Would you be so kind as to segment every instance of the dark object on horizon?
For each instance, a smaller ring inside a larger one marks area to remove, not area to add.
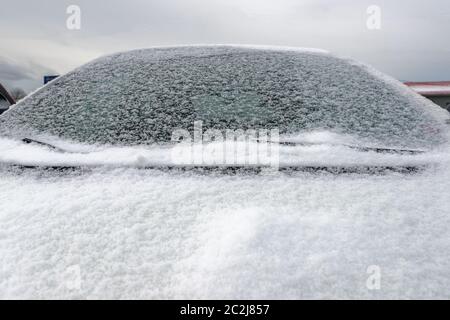
[[[12,88],[14,89],[10,90],[10,94],[16,102],[16,103],[18,102],[25,97],[26,97],[27,93],[21,88]]]
[[[53,80],[59,77],[59,75],[48,75],[44,76],[44,85]]]
[[[1,114],[7,110],[8,110],[11,105],[15,104],[15,100],[14,99],[2,85],[0,83],[0,114]]]
[[[450,113],[450,81],[442,81],[440,82],[405,82],[405,86],[406,85],[416,92],[432,101],[436,104],[449,111]]]

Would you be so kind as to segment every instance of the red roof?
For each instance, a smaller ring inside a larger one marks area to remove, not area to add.
[[[405,84],[409,86],[410,85],[439,85],[450,86],[450,81],[437,81],[433,82],[405,82]]]
[[[436,82],[405,82],[405,84],[418,93],[425,96],[445,96],[450,95],[450,81],[440,81]]]

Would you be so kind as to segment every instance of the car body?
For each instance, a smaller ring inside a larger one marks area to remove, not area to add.
[[[138,50],[100,58],[55,80],[17,104],[0,117],[0,189],[0,260],[0,298],[198,298],[202,299],[395,298],[448,298],[450,259],[449,251],[450,207],[447,196],[450,181],[448,113],[392,79],[363,64],[318,50],[238,46],[189,46]],[[276,133],[263,143],[276,150],[276,161],[260,163],[236,156],[233,163],[204,159],[222,149],[225,141],[203,137],[210,130],[260,130],[258,135],[244,141],[247,149],[263,145],[260,133],[276,129]],[[177,130],[193,135],[193,141],[172,140]],[[195,144],[197,121],[202,121],[201,143]],[[203,155],[199,162],[194,159],[200,149]]]

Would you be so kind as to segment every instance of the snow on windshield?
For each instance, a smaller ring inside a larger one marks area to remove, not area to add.
[[[341,135],[326,131],[314,131],[306,134],[285,136],[281,136],[278,142],[267,142],[247,140],[243,141],[222,141],[197,144],[188,143],[171,145],[139,145],[133,146],[91,145],[75,143],[64,140],[50,140],[50,145],[43,145],[37,142],[26,143],[15,139],[5,138],[0,138],[0,165],[7,165],[42,167],[133,167],[137,168],[164,167],[220,167],[233,166],[242,168],[257,167],[271,167],[272,169],[300,167],[367,167],[411,167],[432,166],[450,158],[448,147],[444,145],[425,152],[419,149],[381,149],[358,145],[358,139],[349,135]]]
[[[199,166],[204,167],[226,166],[251,167],[272,167],[273,169],[290,167],[405,167],[432,166],[450,158],[450,154],[446,148],[438,148],[425,153],[417,152],[392,152],[380,153],[370,149],[363,151],[351,144],[345,144],[351,141],[348,137],[337,136],[326,132],[317,132],[301,136],[301,140],[294,137],[285,139],[289,141],[299,141],[299,145],[276,145],[276,160],[271,162],[270,153],[266,154],[267,160],[263,159],[264,154],[260,153],[260,157],[253,162],[249,162],[251,150],[257,150],[260,146],[258,142],[242,143],[242,154],[233,150],[216,155],[217,150],[222,150],[229,146],[220,142],[207,144],[200,150],[202,157],[200,162],[196,162],[194,157],[189,157],[195,149],[188,145],[176,148],[156,145],[152,146],[96,146],[68,143],[64,141],[53,141],[57,149],[32,143],[28,144],[12,139],[0,138],[0,165],[34,166],[47,167],[128,167],[141,168],[174,166],[179,167]],[[226,161],[233,158],[233,162]]]
[[[205,129],[279,129],[281,134],[295,134],[319,130],[331,131],[338,134],[349,134],[382,146],[430,147],[445,140],[444,125],[446,114],[436,106],[408,90],[398,83],[360,64],[335,57],[323,52],[315,51],[225,46],[181,47],[148,49],[116,54],[98,59],[54,81],[21,102],[0,118],[0,133],[12,137],[34,137],[45,135],[91,144],[137,145],[169,142],[174,130],[179,128],[191,130],[195,121],[203,121]]]

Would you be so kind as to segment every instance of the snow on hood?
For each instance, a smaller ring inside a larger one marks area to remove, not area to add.
[[[450,170],[447,164],[413,175],[390,174],[384,175],[342,175],[298,173],[270,175],[204,175],[124,168],[97,168],[84,173],[31,170],[11,170],[0,166],[0,298],[48,298],[105,299],[109,298],[170,299],[220,299],[377,298],[448,298],[450,259],[449,245],[450,211],[448,197]],[[369,290],[367,283],[371,266],[377,266],[381,272],[381,290]]]

